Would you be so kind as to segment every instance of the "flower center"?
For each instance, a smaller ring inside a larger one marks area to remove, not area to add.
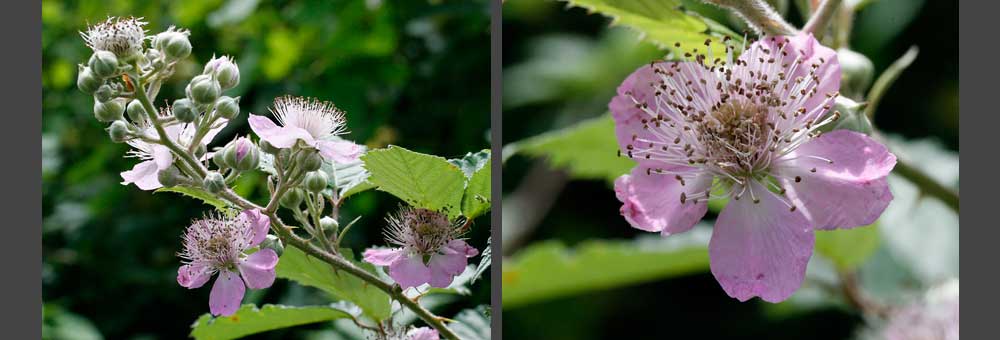
[[[729,173],[743,177],[748,177],[761,170],[765,167],[763,153],[766,149],[767,135],[770,130],[767,125],[768,108],[764,105],[750,101],[730,101],[719,105],[707,117],[696,120],[696,128],[699,132],[698,137],[704,147],[704,158],[698,161],[705,162],[711,162]]]

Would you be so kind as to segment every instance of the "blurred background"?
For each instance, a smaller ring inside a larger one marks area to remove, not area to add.
[[[621,205],[612,191],[612,180],[630,167],[629,162],[613,156],[617,150],[610,121],[600,119],[621,80],[640,66],[667,54],[626,27],[609,27],[610,18],[558,1],[506,0],[503,10],[503,110],[505,157],[503,188],[504,334],[514,339],[562,339],[661,338],[824,339],[878,338],[882,322],[863,316],[839,291],[846,272],[871,297],[890,305],[909,303],[928,288],[958,277],[958,215],[939,201],[922,195],[911,183],[893,174],[888,180],[896,199],[875,226],[855,232],[821,234],[804,287],[785,303],[772,304],[756,299],[742,303],[726,295],[709,271],[705,247],[716,213],[710,212],[703,227],[665,239],[630,227],[617,211]],[[858,12],[849,46],[873,61],[876,77],[911,46],[919,46],[919,55],[887,92],[877,110],[874,123],[888,138],[893,151],[939,182],[958,191],[958,6],[957,2],[912,0],[873,0]],[[682,7],[710,18],[739,33],[745,29],[736,17],[713,7],[685,0]],[[779,4],[791,23],[801,28],[803,16],[793,1],[768,1]]]
[[[42,141],[43,242],[42,278],[44,314],[43,337],[55,339],[185,339],[195,319],[208,311],[208,289],[187,290],[175,283],[181,232],[192,218],[200,217],[210,207],[174,194],[154,194],[120,184],[119,172],[130,169],[137,160],[123,157],[128,146],[112,143],[92,112],[93,99],[76,89],[77,66],[91,55],[78,32],[110,15],[145,17],[149,35],[174,25],[191,30],[193,53],[161,90],[160,100],[183,97],[183,86],[214,55],[233,55],[241,71],[241,83],[228,95],[241,97],[241,117],[216,138],[214,146],[250,132],[245,113],[265,113],[275,97],[288,94],[331,100],[348,113],[348,138],[375,148],[395,143],[419,152],[454,158],[489,147],[489,21],[487,1],[260,1],[251,0],[95,1],[42,1],[43,86]],[[382,217],[401,202],[388,194],[368,190],[347,201],[341,213],[344,222],[363,216],[344,242],[355,250],[381,243]],[[243,303],[304,305],[328,301],[318,291],[279,280],[269,289],[250,292]],[[473,287],[472,297],[440,307],[442,316],[489,302],[489,274]],[[258,338],[330,338],[329,324],[317,324],[261,334]],[[260,202],[266,193],[260,173],[242,176],[238,190]],[[469,243],[483,250],[489,233],[488,215],[477,220]]]

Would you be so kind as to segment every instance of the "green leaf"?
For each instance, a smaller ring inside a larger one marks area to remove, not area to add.
[[[230,204],[205,190],[200,188],[185,186],[175,186],[173,187],[163,187],[154,191],[154,193],[167,192],[177,193],[200,200],[205,203],[211,205],[220,210],[227,208]]]
[[[602,14],[612,19],[612,25],[621,25],[632,29],[640,33],[643,38],[664,49],[668,49],[678,52],[682,50],[689,51],[694,48],[704,49],[704,43],[706,39],[713,38],[712,49],[719,57],[725,50],[725,46],[720,43],[720,39],[709,33],[710,26],[699,16],[693,16],[683,11],[680,0],[641,0],[625,1],[603,0],[564,0],[571,6],[579,7]],[[713,27],[720,31],[715,33],[731,33],[728,29],[720,28],[718,24],[712,22]],[[680,49],[676,48],[674,44],[680,42]]]
[[[462,201],[462,213],[466,218],[473,219],[489,211],[491,206],[491,160],[487,159],[485,163],[473,174],[467,184]]]
[[[369,173],[364,167],[364,163],[360,160],[349,163],[324,164],[324,168],[333,180],[329,183],[336,188],[341,199],[373,188],[376,186],[368,181]]]
[[[491,254],[491,237],[489,237],[487,241],[487,246],[483,249],[480,262],[476,269],[475,273],[471,280],[471,283],[475,283],[485,272],[490,266],[492,261]]]
[[[629,172],[636,164],[633,160],[618,155],[619,151],[614,128],[614,122],[609,113],[599,117],[583,121],[564,129],[553,131],[510,144],[505,147],[504,154],[505,159],[516,153],[537,157],[546,157],[551,165],[556,168],[565,168],[574,178],[583,179],[604,179],[610,182],[620,176]]]
[[[490,150],[485,149],[475,153],[470,152],[461,158],[448,160],[448,162],[457,166],[462,170],[466,177],[472,178],[474,173],[484,167],[490,159]]]
[[[491,323],[488,306],[482,305],[472,309],[467,309],[458,313],[454,319],[456,322],[447,326],[452,329],[460,339],[467,340],[487,340],[491,339]]]
[[[367,316],[380,321],[388,318],[391,310],[389,296],[384,292],[368,284],[363,280],[346,272],[338,271],[326,263],[306,254],[296,247],[286,247],[276,267],[277,276],[283,278],[296,281],[300,284],[314,287],[322,290],[338,298],[352,302],[360,307]],[[375,268],[371,264],[357,262],[345,255],[358,266],[370,272],[375,273]],[[351,249],[343,249],[342,254],[348,255],[352,254]]]
[[[203,314],[192,326],[191,336],[199,340],[206,339],[216,340],[233,339],[262,332],[295,326],[344,318],[350,318],[351,314],[342,310],[326,306],[317,306],[299,307],[268,304],[259,309],[252,304],[244,304],[234,315],[213,318],[210,314]]]
[[[465,189],[465,176],[460,168],[441,157],[414,152],[398,146],[390,146],[386,149],[372,150],[362,156],[364,166],[370,173],[369,181],[383,191],[388,192],[405,201],[412,206],[445,212],[451,217],[457,217],[461,212],[462,199]]]
[[[817,252],[830,260],[838,270],[845,271],[852,270],[869,258],[877,249],[880,243],[877,223],[868,226],[846,229],[841,229],[828,231],[824,230],[816,232],[815,248]]]
[[[708,270],[709,264],[707,246],[711,231],[708,227],[697,227],[688,232],[664,238],[650,235],[633,241],[590,240],[583,243],[572,250],[560,243],[552,241],[538,243],[526,248],[504,263],[502,267],[502,298],[503,308],[508,309],[539,301],[628,285]]]

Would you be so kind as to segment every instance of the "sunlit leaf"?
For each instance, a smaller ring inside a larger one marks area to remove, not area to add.
[[[352,317],[348,312],[329,306],[315,306],[299,307],[267,304],[259,308],[251,304],[244,304],[234,315],[215,317],[206,313],[199,318],[192,326],[191,336],[200,340],[219,340],[234,339],[262,332],[301,325]]]
[[[188,197],[194,198],[200,200],[205,203],[213,206],[218,209],[223,209],[229,206],[229,203],[221,199],[201,188],[186,186],[176,186],[172,187],[163,187],[154,191],[154,193],[167,192],[178,193]]]
[[[460,312],[453,318],[456,322],[448,325],[462,340],[487,340],[491,339],[491,320],[488,306],[479,306],[474,309],[467,309]]]
[[[441,157],[414,152],[398,146],[390,146],[385,149],[371,150],[363,156],[364,166],[370,173],[369,181],[383,191],[388,192],[414,206],[444,212],[453,217],[457,217],[461,212],[462,199],[465,189],[466,178],[461,169]]]
[[[387,294],[357,277],[346,272],[336,270],[327,263],[306,254],[297,248],[293,247],[286,247],[276,267],[277,277],[293,280],[303,285],[318,288],[338,298],[352,302],[357,305],[363,310],[365,315],[377,320],[383,320],[389,317],[390,310],[390,300]],[[366,263],[355,262],[356,265],[374,274],[374,267]],[[345,249],[341,252],[346,255],[353,252],[349,249]]]

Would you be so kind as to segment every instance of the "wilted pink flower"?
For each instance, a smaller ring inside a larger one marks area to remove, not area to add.
[[[444,288],[451,284],[453,278],[464,271],[467,264],[467,258],[477,255],[478,251],[461,239],[457,239],[458,229],[445,215],[431,210],[405,207],[397,215],[387,218],[388,228],[386,235],[388,241],[399,248],[375,248],[366,250],[364,254],[365,261],[380,266],[388,266],[388,274],[403,288],[415,287],[428,282],[433,287]]]
[[[178,255],[186,262],[178,270],[177,280],[180,285],[191,289],[198,288],[205,284],[215,273],[219,273],[210,293],[210,310],[213,315],[230,315],[238,309],[245,292],[245,288],[258,289],[270,287],[275,278],[275,267],[278,261],[278,256],[273,249],[265,248],[246,256],[245,251],[260,244],[266,237],[270,222],[268,217],[257,210],[248,210],[235,217],[216,215],[193,221],[183,235],[183,250]]]
[[[317,149],[325,159],[341,163],[347,163],[356,160],[364,150],[358,145],[348,141],[339,140],[338,136],[345,133],[345,120],[344,113],[335,107],[332,103],[298,97],[285,96],[275,99],[274,107],[271,112],[282,126],[277,125],[266,117],[250,114],[248,120],[253,131],[261,138],[277,148],[291,148],[299,141],[310,147]]]
[[[127,155],[143,160],[131,169],[120,173],[123,180],[122,185],[133,183],[142,190],[153,190],[163,187],[158,178],[159,172],[166,169],[174,163],[174,156],[166,146],[159,144],[151,143],[138,139],[131,139],[126,142],[134,148]],[[196,128],[191,124],[177,124],[164,127],[168,137],[183,148],[189,146],[196,132]],[[226,120],[222,119],[206,133],[200,142],[204,145],[209,144],[216,135],[224,128]],[[151,137],[156,138],[157,134],[151,125],[144,129],[146,134]]]
[[[836,52],[819,44],[810,34],[789,37],[769,37],[750,45],[735,61],[730,47],[725,61],[697,54],[692,61],[659,62],[639,68],[623,82],[609,105],[616,123],[616,134],[623,154],[639,163],[630,173],[615,180],[616,197],[623,202],[621,213],[634,228],[668,235],[687,231],[705,215],[709,198],[732,198],[718,218],[709,247],[712,273],[730,296],[745,301],[756,295],[769,302],[784,301],[801,285],[814,242],[813,231],[862,226],[875,222],[892,198],[885,178],[895,164],[895,158],[883,145],[862,134],[842,129],[822,134],[816,129],[837,119],[840,112],[828,113],[838,92],[841,74]]]
[[[439,340],[439,334],[437,330],[427,327],[421,327],[410,330],[407,334],[407,340]]]

